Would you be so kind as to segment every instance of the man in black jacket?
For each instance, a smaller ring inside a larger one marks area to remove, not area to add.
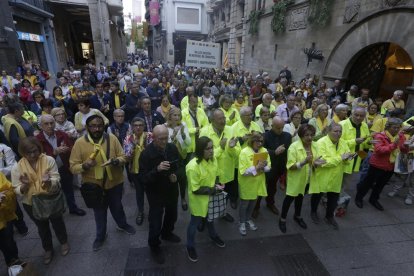
[[[145,127],[144,131],[148,132],[152,132],[154,127],[157,125],[163,124],[165,123],[165,119],[164,118],[160,113],[156,111],[151,109],[151,101],[149,97],[145,97],[141,98],[141,111],[135,116],[143,118],[145,122]]]
[[[268,196],[266,197],[266,201],[267,207],[270,211],[276,215],[278,215],[279,211],[275,205],[275,199],[276,189],[277,183],[286,172],[287,155],[287,151],[291,143],[292,138],[290,134],[283,131],[284,126],[285,124],[282,118],[275,116],[272,120],[272,129],[264,134],[264,146],[268,151],[271,161],[271,170],[266,173],[266,183]],[[261,198],[259,197],[252,216],[257,218],[259,210]]]
[[[178,166],[182,165],[179,153],[174,144],[168,143],[168,130],[164,125],[160,125],[153,128],[153,142],[145,148],[140,157],[139,164],[139,172],[141,180],[144,185],[149,205],[149,230],[148,243],[152,254],[156,262],[161,264],[165,262],[164,256],[160,248],[160,238],[170,242],[178,243],[181,239],[173,233],[175,223],[177,218],[178,186],[176,172]]]

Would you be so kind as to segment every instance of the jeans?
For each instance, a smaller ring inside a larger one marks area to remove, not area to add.
[[[357,188],[364,180],[368,172],[369,166],[369,162],[372,155],[372,151],[369,151],[366,158],[362,160],[362,162],[360,168],[360,177],[358,185],[357,183]]]
[[[382,191],[384,187],[392,176],[394,172],[392,171],[385,171],[376,167],[370,166],[366,177],[363,181],[358,188],[355,200],[362,200],[371,188],[372,190],[369,201],[374,202],[378,200],[379,196]]]
[[[13,225],[10,221],[9,223],[7,223],[6,227],[0,230],[0,251],[3,253],[5,260],[6,265],[10,265],[12,261],[18,259],[18,249],[15,241],[13,237]]]
[[[187,179],[185,170],[185,166],[181,166],[183,167],[178,168],[176,172],[177,178],[179,184],[180,196],[182,200],[185,199],[187,184]]]
[[[242,199],[240,200],[239,213],[240,223],[245,223],[246,221],[251,219],[251,216],[255,206],[256,200],[242,200]]]
[[[122,183],[110,189],[106,190],[106,201],[105,206],[98,208],[93,208],[96,226],[96,240],[104,240],[106,236],[107,230],[106,231],[107,225],[107,212],[108,206],[113,218],[117,224],[121,228],[126,228],[127,224],[126,218],[122,203],[123,183]]]
[[[139,213],[143,213],[144,211],[144,185],[140,182],[138,174],[132,174],[131,172],[131,176],[135,187],[136,197],[136,199],[138,211]]]
[[[62,190],[65,196],[68,206],[70,212],[74,211],[78,208],[75,202],[75,200],[73,188],[73,174],[69,171],[66,169],[62,168],[59,168],[59,172],[61,179],[60,181]]]
[[[194,243],[196,233],[197,231],[197,226],[202,222],[204,218],[203,217],[191,215],[191,219],[187,229],[187,247],[190,248],[194,248],[194,247],[195,241]],[[210,222],[206,220],[206,223],[209,234],[210,237],[213,238],[217,237],[217,234],[215,230],[214,223],[213,221]]]
[[[327,205],[325,218],[332,218],[334,215],[335,209],[336,209],[339,196],[339,193],[329,192],[327,192]],[[316,213],[321,198],[323,194],[324,193],[318,193],[316,194],[312,194],[311,199],[311,211],[312,213]]]
[[[286,219],[288,212],[289,209],[292,202],[295,201],[295,210],[294,217],[301,217],[301,211],[303,199],[303,195],[301,194],[299,194],[299,195],[295,197],[287,195],[286,195],[284,200],[283,203],[281,215],[281,218]]]
[[[160,235],[164,236],[168,236],[172,233],[174,229],[174,225],[177,219],[177,198],[163,204],[156,199],[152,199],[147,192],[147,196],[149,203],[149,230],[148,243],[150,247],[157,247],[161,244],[159,239]]]
[[[36,225],[38,229],[38,233],[42,242],[42,246],[45,251],[49,251],[53,250],[52,234],[49,226],[49,222],[51,223],[57,238],[61,245],[67,243],[67,234],[65,224],[62,216],[46,219],[48,220],[38,220],[34,218],[32,210],[32,206],[23,204],[23,208],[24,208],[28,215]]]

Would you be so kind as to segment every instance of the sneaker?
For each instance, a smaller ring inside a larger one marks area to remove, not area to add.
[[[396,191],[392,191],[387,194],[389,197],[393,197],[398,193]]]
[[[339,228],[339,226],[335,219],[332,217],[330,218],[325,218],[325,222],[328,224],[332,225],[332,227],[336,230],[340,229]]]
[[[320,220],[317,213],[315,212],[311,212],[311,220],[312,220],[314,224],[319,224],[320,222]]]
[[[167,235],[161,235],[161,239],[172,243],[179,243],[181,240],[182,239],[173,233],[171,233]]]
[[[122,228],[118,226],[117,225],[117,230],[124,232],[130,235],[134,235],[136,232],[136,230],[130,225],[126,224],[126,226],[122,227]]]
[[[404,201],[406,205],[412,205],[413,203],[412,198],[410,197],[406,197],[405,201]]]
[[[165,257],[160,247],[158,246],[153,246],[155,247],[150,247],[152,257],[156,263],[160,264],[164,264],[165,262]]]
[[[239,227],[239,231],[242,236],[245,236],[247,233],[246,228],[246,224],[244,223],[240,223]]]
[[[93,243],[93,251],[96,251],[94,252],[101,250],[105,241],[105,239],[102,240],[96,239],[95,240]]]
[[[196,252],[195,248],[191,247],[187,247],[187,255],[190,261],[195,262],[199,261],[198,260],[198,256]]]
[[[225,247],[225,244],[223,240],[220,240],[222,239],[218,236],[213,237],[215,238],[211,238],[218,247],[223,248]]]
[[[252,220],[248,220],[247,222],[246,220],[246,223],[248,226],[250,230],[255,231],[258,229],[258,228]]]

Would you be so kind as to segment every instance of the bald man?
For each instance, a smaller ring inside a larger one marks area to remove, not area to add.
[[[271,159],[271,169],[266,175],[266,183],[268,196],[266,198],[266,203],[267,207],[270,211],[276,215],[278,215],[279,211],[275,205],[275,200],[276,188],[278,180],[284,175],[286,174],[287,151],[291,143],[292,139],[291,135],[283,130],[285,123],[283,119],[279,117],[275,116],[272,120],[272,129],[264,134],[264,146],[268,151],[269,155]],[[261,199],[259,196],[252,217],[258,217]]]
[[[168,142],[168,129],[163,125],[154,126],[153,133],[153,142],[147,146],[141,154],[139,161],[139,172],[141,180],[144,185],[149,205],[149,230],[148,243],[153,257],[156,262],[160,264],[165,263],[165,258],[160,247],[160,238],[167,241],[175,243],[179,243],[181,239],[173,233],[175,223],[177,218],[178,186],[176,172],[179,166],[183,166],[179,153],[175,145]]]

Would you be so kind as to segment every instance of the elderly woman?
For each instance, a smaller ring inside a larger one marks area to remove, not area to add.
[[[271,165],[271,161],[266,149],[263,146],[263,135],[259,132],[253,131],[250,136],[247,142],[247,146],[241,150],[239,157],[239,168],[238,172],[239,194],[240,198],[239,215],[240,218],[239,231],[242,236],[246,236],[246,225],[253,231],[257,230],[257,227],[251,218],[255,205],[256,201],[259,196],[263,197],[267,196],[265,173],[270,171]],[[257,159],[257,163],[254,162],[255,156],[262,156]],[[267,154],[267,158],[260,158],[266,156]]]
[[[160,113],[164,118],[166,118],[168,114],[171,109],[171,108],[176,107],[170,103],[169,96],[164,94],[161,100],[161,105],[157,107],[156,111]]]
[[[33,195],[53,195],[60,191],[60,177],[55,159],[43,153],[42,147],[39,141],[34,137],[22,138],[19,144],[19,152],[22,157],[19,162],[14,165],[11,176],[15,194],[23,196],[23,207],[29,216],[37,226],[43,249],[45,250],[44,259],[44,264],[48,264],[52,261],[53,255],[53,246],[51,230],[49,224],[51,222],[58,240],[62,246],[61,253],[63,256],[67,255],[70,249],[67,240],[67,234],[65,224],[61,212],[55,213],[45,220],[40,220],[32,205]],[[60,200],[65,200],[62,196]]]
[[[378,200],[381,193],[384,187],[392,176],[394,172],[394,164],[397,156],[400,151],[404,153],[408,152],[408,147],[405,143],[405,137],[402,131],[400,132],[402,120],[395,118],[389,118],[386,123],[384,132],[376,133],[374,136],[375,143],[373,153],[369,161],[369,167],[367,175],[358,187],[357,193],[355,199],[355,203],[359,208],[363,208],[363,199],[370,189],[372,189],[369,201],[376,209],[383,211],[384,209]]]
[[[314,118],[313,118],[309,120],[309,124],[313,126],[316,130],[315,136],[314,139],[316,141],[320,139],[321,137],[325,136],[327,132],[327,128],[331,121],[328,117],[329,106],[326,104],[320,104],[316,109],[314,113]]]
[[[51,114],[54,118],[56,122],[55,130],[59,130],[65,132],[70,137],[75,140],[78,136],[78,134],[73,123],[67,120],[67,118],[66,113],[64,109],[60,107],[57,107],[52,109]]]
[[[144,187],[140,180],[138,176],[139,168],[139,158],[142,152],[148,144],[152,143],[152,133],[148,132],[144,132],[145,124],[144,118],[136,117],[131,120],[131,125],[133,133],[126,136],[123,145],[124,152],[129,162],[130,167],[129,170],[131,174],[133,183],[134,183],[136,192],[136,199],[138,211],[138,214],[136,218],[136,225],[142,225],[144,218]]]
[[[315,145],[318,150],[318,154],[324,162],[320,167],[316,168],[314,175],[317,181],[313,181],[308,192],[312,194],[311,201],[311,218],[315,224],[319,223],[319,218],[317,214],[317,209],[323,192],[327,194],[327,203],[325,219],[326,223],[330,224],[334,229],[338,229],[338,225],[334,218],[334,214],[341,189],[344,170],[344,164],[348,161],[352,160],[355,156],[349,149],[346,140],[341,139],[342,133],[342,126],[333,122],[328,127],[328,135],[318,140]]]
[[[267,107],[263,107],[260,109],[259,116],[260,116],[257,120],[256,122],[259,126],[261,130],[262,133],[264,133],[270,130],[271,130],[272,126],[271,127],[272,120],[269,109]]]
[[[305,124],[300,126],[298,131],[298,135],[300,139],[292,143],[288,150],[288,159],[286,164],[287,172],[287,180],[286,195],[283,203],[281,216],[279,222],[279,227],[282,233],[286,233],[286,219],[291,203],[295,200],[295,210],[294,219],[302,229],[308,228],[301,216],[302,203],[306,190],[306,188],[310,182],[313,182],[312,165],[323,163],[320,159],[316,159],[316,148],[313,141],[315,134],[315,129],[313,126]]]
[[[344,104],[337,104],[334,110],[335,111],[332,120],[333,122],[338,123],[343,120],[347,119],[348,116],[349,106]]]
[[[167,116],[167,121],[165,124],[168,130],[169,134],[169,143],[175,144],[182,158],[185,159],[187,154],[187,150],[191,145],[191,140],[187,126],[184,121],[182,123],[182,117],[180,109],[175,107],[170,110]],[[188,204],[185,198],[185,193],[187,184],[187,180],[185,174],[185,168],[183,167],[177,169],[177,176],[180,188],[180,193],[182,208],[185,212],[188,208]]]
[[[209,199],[210,196],[224,189],[224,186],[215,183],[218,175],[218,167],[217,162],[214,156],[214,148],[212,140],[210,138],[203,136],[198,139],[196,143],[195,156],[186,166],[186,174],[188,179],[189,187],[188,195],[191,215],[191,219],[187,229],[187,250],[188,258],[193,262],[198,262],[198,256],[195,249],[195,236],[197,228],[208,215]],[[218,247],[225,247],[225,244],[218,235],[214,227],[214,221],[207,220],[207,227],[210,237]]]
[[[240,117],[239,113],[236,109],[232,107],[233,101],[233,99],[231,95],[227,94],[220,96],[219,102],[220,108],[224,113],[226,118],[226,125],[230,126],[240,119]]]
[[[303,113],[300,111],[295,111],[290,114],[290,123],[286,123],[283,129],[284,132],[290,133],[292,138],[292,142],[298,141],[299,140],[298,131],[302,121],[303,117]]]
[[[93,108],[90,108],[90,103],[89,99],[82,99],[77,102],[77,105],[79,110],[75,115],[75,121],[74,119],[75,128],[79,134],[80,135],[82,135],[86,133],[86,121],[89,117],[93,115],[97,115],[101,116],[104,120],[104,124],[107,125],[109,124],[109,120],[98,110]]]
[[[368,106],[368,111],[366,116],[365,121],[370,129],[374,124],[374,123],[380,119],[382,119],[382,115],[380,114],[379,113],[379,107],[376,103],[372,103],[372,104]]]

